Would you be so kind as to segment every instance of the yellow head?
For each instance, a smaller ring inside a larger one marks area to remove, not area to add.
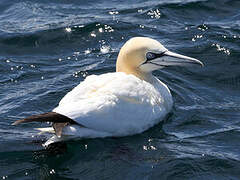
[[[116,70],[118,72],[124,72],[128,74],[132,74],[142,79],[146,80],[150,76],[152,71],[163,68],[167,66],[178,65],[200,65],[204,65],[199,60],[178,54],[172,52],[167,50],[161,43],[153,39],[145,37],[134,37],[127,41],[123,46],[120,51],[117,59]]]

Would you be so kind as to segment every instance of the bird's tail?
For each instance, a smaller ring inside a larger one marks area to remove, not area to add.
[[[63,128],[68,125],[70,125],[75,124],[83,127],[85,127],[79,124],[75,121],[68,117],[55,112],[49,112],[43,114],[35,115],[19,120],[15,121],[12,125],[17,125],[22,123],[35,122],[52,122],[52,128],[38,128],[39,131],[40,129],[40,133],[43,132],[41,133],[47,132],[54,133],[58,136],[56,137],[61,137]]]

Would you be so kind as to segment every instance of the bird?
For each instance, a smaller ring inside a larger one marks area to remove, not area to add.
[[[83,81],[64,96],[59,103],[57,107],[50,112],[31,116],[26,118],[15,121],[12,125],[17,125],[22,123],[35,122],[51,122],[53,127],[39,128],[37,129],[42,132],[55,133],[42,145],[47,146],[53,143],[75,138],[81,139],[88,138],[119,137],[132,135],[141,133],[157,124],[165,118],[167,114],[171,112],[173,105],[173,99],[170,91],[167,85],[162,82],[152,74],[153,71],[165,68],[171,66],[204,66],[200,60],[170,51],[166,48],[157,40],[147,37],[133,37],[128,40],[121,48],[118,55],[116,63],[116,72],[111,72],[98,75],[89,75]]]

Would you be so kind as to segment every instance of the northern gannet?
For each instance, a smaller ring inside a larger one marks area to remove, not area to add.
[[[71,138],[80,138],[115,137],[126,136],[141,133],[158,123],[171,111],[173,104],[173,100],[169,88],[161,81],[152,75],[152,71],[166,67],[175,65],[179,66],[194,65],[198,65],[203,66],[203,63],[197,59],[185,56],[172,52],[167,49],[158,41],[147,37],[133,37],[124,44],[119,53],[116,64],[116,72],[99,75],[90,75],[82,82],[71,91],[64,96],[57,107],[50,112],[31,116],[27,118],[15,121],[12,125],[15,125],[26,122],[38,121],[39,122],[52,122],[52,127],[38,129],[43,132],[51,132],[56,133],[45,144],[46,146],[54,142],[60,141]]]

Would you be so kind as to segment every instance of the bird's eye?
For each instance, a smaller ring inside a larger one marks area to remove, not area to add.
[[[147,51],[146,56],[147,60],[151,60],[157,57],[156,56],[154,53],[148,52]]]

